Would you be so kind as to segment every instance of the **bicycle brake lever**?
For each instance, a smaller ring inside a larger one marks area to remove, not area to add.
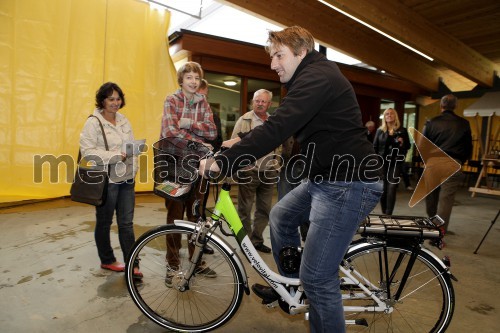
[[[197,220],[201,215],[199,211],[200,205],[200,201],[198,198],[193,204],[191,208],[192,210],[192,214]]]

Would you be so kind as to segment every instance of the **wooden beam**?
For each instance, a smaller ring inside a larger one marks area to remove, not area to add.
[[[182,30],[180,34],[179,43],[177,40],[171,43],[170,50],[171,53],[175,53],[181,50],[188,50],[192,52],[200,52],[206,55],[217,57],[228,57],[229,53],[232,59],[248,62],[257,63],[270,67],[270,60],[269,55],[265,52],[264,47],[253,44],[242,42],[238,42],[238,46],[236,49],[234,46],[235,41],[226,38],[218,37],[211,38],[208,42],[206,35],[190,31],[186,31]]]
[[[232,74],[274,81],[278,81],[278,77],[275,71],[272,71],[270,67],[270,58],[262,46],[241,42],[237,42],[224,38],[204,35],[196,32],[182,30],[171,43],[169,49],[171,56],[174,61],[189,55],[190,59],[201,64],[204,70],[223,73],[227,71],[227,68],[231,68]]]
[[[357,26],[348,22],[345,16],[316,1],[289,0],[285,2],[281,1],[255,0],[222,0],[225,4],[233,6],[249,13],[285,26],[299,25],[309,30],[320,44],[340,50],[361,61],[412,82],[429,91],[437,91],[439,79],[443,74],[427,62],[424,58],[418,59],[398,45],[384,40],[373,39],[373,33],[361,25]]]
[[[368,85],[376,87],[382,87],[388,90],[406,93],[413,96],[425,95],[427,92],[407,80],[404,80],[397,77],[354,66],[347,65],[339,63],[338,65],[341,71],[348,80],[352,83],[359,83],[364,85]],[[388,98],[383,96],[381,97]]]
[[[269,67],[252,63],[235,62],[234,60],[225,58],[219,58],[197,54],[193,52],[193,55],[199,56],[198,61],[204,70],[213,72],[226,73],[228,68],[231,68],[231,74],[253,78],[262,79],[272,81],[279,81],[275,71],[272,71]]]
[[[453,70],[480,85],[493,87],[494,72],[500,68],[491,61],[441,29],[397,0],[384,0],[382,5],[380,1],[366,0],[323,0],[330,4],[384,32],[435,59],[445,66]]]

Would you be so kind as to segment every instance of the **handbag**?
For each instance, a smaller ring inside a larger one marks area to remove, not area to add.
[[[81,151],[79,150],[77,165],[77,169],[75,174],[74,181],[71,187],[70,192],[72,201],[98,206],[103,206],[106,200],[109,179],[109,175],[106,167],[94,166],[86,166],[80,165],[81,159]],[[95,117],[99,122],[103,136],[106,150],[109,150],[108,145],[103,126],[99,118],[91,114],[89,117]]]

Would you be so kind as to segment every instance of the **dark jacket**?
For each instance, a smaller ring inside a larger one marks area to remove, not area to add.
[[[352,86],[341,73],[337,65],[318,52],[314,50],[302,60],[290,81],[286,83],[287,94],[274,114],[262,125],[256,128],[230,149],[215,158],[225,175],[228,171],[233,172],[240,167],[235,161],[243,154],[250,154],[257,158],[264,156],[291,136],[295,137],[300,144],[302,154],[306,154],[309,144],[314,144],[314,153],[306,170],[310,168],[309,178],[317,180],[321,178],[333,180],[372,180],[381,173],[372,166],[367,170],[365,157],[374,153],[373,147],[366,137],[366,129],[363,125],[359,106]]]
[[[390,136],[388,133],[383,131],[379,128],[376,132],[373,143],[374,147],[376,153],[385,158],[387,155],[391,154],[392,149],[396,148],[399,150],[397,155],[402,155],[406,157],[407,152],[410,147],[410,141],[409,136],[407,131],[405,127],[401,127],[394,131],[394,135]],[[401,137],[403,140],[403,144],[401,144],[397,141],[397,137]]]
[[[207,140],[207,143],[211,144],[213,146],[214,150],[215,151],[219,151],[221,147],[223,141],[222,132],[221,121],[219,117],[216,113],[213,113],[213,119],[215,124],[217,128],[217,137],[213,140]]]
[[[457,115],[452,110],[445,110],[440,115],[433,118],[427,122],[424,128],[423,135],[451,157],[458,160],[463,164],[466,160],[470,158],[472,151],[472,141],[470,124],[467,120]]]

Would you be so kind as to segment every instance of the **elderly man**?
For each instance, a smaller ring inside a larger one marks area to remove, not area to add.
[[[263,233],[268,224],[274,190],[278,174],[274,151],[258,160],[252,165],[242,170],[237,173],[238,183],[238,213],[247,232],[250,236],[250,239],[257,250],[264,253],[270,253],[271,249],[264,244]],[[253,110],[246,113],[238,119],[233,130],[232,139],[238,136],[243,136],[258,126],[262,125],[267,119],[269,115],[267,111],[271,105],[272,95],[270,91],[263,89],[255,91],[252,102]],[[256,207],[253,220],[252,221],[251,211],[255,201]]]

